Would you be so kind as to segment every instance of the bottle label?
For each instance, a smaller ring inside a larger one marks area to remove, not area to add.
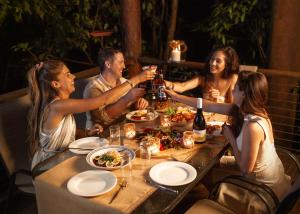
[[[158,96],[161,98],[166,98],[166,93],[164,91],[165,87],[163,86],[159,86],[158,91]]]
[[[206,129],[202,130],[197,130],[193,129],[193,137],[195,142],[200,142],[198,143],[205,142],[206,140]]]

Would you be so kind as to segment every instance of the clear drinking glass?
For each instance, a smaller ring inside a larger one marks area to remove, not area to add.
[[[121,167],[120,166],[121,170],[121,175],[122,179],[126,180],[129,184],[132,179],[132,163],[131,156],[126,153],[122,156]]]
[[[154,107],[150,106],[146,109],[147,111],[147,119],[149,120],[153,120],[155,117],[155,112]]]
[[[151,151],[149,146],[147,142],[143,141],[140,144],[139,151],[140,149],[140,157],[142,160],[142,166],[144,169],[150,167],[151,159]]]
[[[120,145],[121,142],[120,137],[120,126],[118,125],[113,125],[109,127],[110,133],[110,144],[113,145]]]

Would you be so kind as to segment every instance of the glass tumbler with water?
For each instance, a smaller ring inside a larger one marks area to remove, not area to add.
[[[111,125],[109,129],[110,131],[110,144],[113,145],[120,145],[120,126],[118,125],[112,125],[112,127]]]

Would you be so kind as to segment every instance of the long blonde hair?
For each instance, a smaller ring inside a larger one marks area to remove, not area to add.
[[[46,110],[47,105],[57,96],[57,92],[53,89],[51,85],[51,81],[57,80],[57,76],[63,69],[65,65],[63,62],[55,60],[47,60],[49,61],[39,63],[33,67],[29,70],[27,75],[29,87],[29,94],[32,105],[29,111],[28,119],[29,129],[29,139],[28,137],[31,158],[39,148],[40,147],[39,140],[39,131],[41,123],[41,117],[42,113]]]

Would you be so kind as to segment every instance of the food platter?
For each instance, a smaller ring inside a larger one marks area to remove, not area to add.
[[[127,113],[126,116],[127,119],[136,122],[142,122],[151,121],[157,118],[158,117],[158,113],[155,111],[149,111],[145,109],[146,110],[138,110]]]
[[[169,108],[166,113],[170,115],[171,119],[172,126],[188,126],[185,128],[187,128],[191,127],[195,116],[196,112],[193,108],[189,107],[185,107],[179,106],[175,108]]]
[[[116,146],[112,145],[110,146],[106,146],[92,151],[87,155],[86,160],[89,165],[96,168],[107,170],[114,170],[118,169],[122,166],[125,166],[129,164],[128,160],[132,161],[135,157],[135,152],[132,150],[124,146]]]

